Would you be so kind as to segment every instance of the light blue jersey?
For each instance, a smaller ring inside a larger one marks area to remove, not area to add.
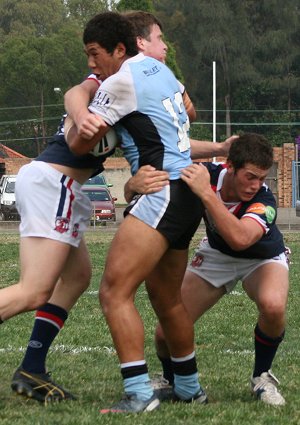
[[[130,164],[134,174],[141,165],[149,164],[157,169],[168,171],[171,180],[180,178],[181,169],[191,164],[189,134],[189,120],[184,105],[178,82],[170,70],[162,63],[152,58],[140,54],[125,61],[118,72],[105,80],[99,88],[89,108],[93,112],[100,115],[108,124],[112,126],[118,123],[118,131],[122,139],[122,147],[124,151],[124,155]]]

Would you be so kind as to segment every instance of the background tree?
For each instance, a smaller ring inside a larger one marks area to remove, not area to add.
[[[299,104],[299,5],[297,0],[290,0],[284,4],[278,0],[266,1],[246,0],[242,2],[235,0],[191,0],[187,2],[180,2],[176,0],[154,1],[154,4],[165,27],[167,35],[176,46],[177,58],[187,82],[186,86],[199,109],[212,109],[212,63],[215,59],[217,66],[217,107],[219,111],[217,121],[227,123],[227,135],[231,132],[230,125],[232,121],[241,123],[241,127],[235,126],[233,130],[248,130],[244,123],[255,123],[276,118],[265,115],[261,109],[269,108],[276,109],[288,109],[288,101],[295,110]],[[292,127],[286,131],[287,126],[280,126],[281,134],[274,143],[278,143],[278,139],[290,141],[294,131]],[[273,136],[278,133],[272,132],[268,126],[251,126],[252,131],[265,132]],[[201,111],[199,115],[202,121],[212,121],[212,117]],[[270,103],[262,103],[266,94]],[[250,111],[235,111],[239,109],[250,109]],[[286,117],[282,116],[282,123],[286,122]],[[286,95],[285,106],[281,103]],[[287,93],[292,93],[289,102]],[[219,135],[223,133],[219,126]],[[225,116],[221,111],[225,108]]]
[[[115,7],[115,1],[103,0],[65,0],[65,8],[66,6],[68,16],[76,22],[83,28],[86,23],[95,15],[103,11],[105,11]]]
[[[83,25],[95,14],[105,10],[144,10],[152,12],[161,20],[169,48],[167,63],[184,83],[190,96],[198,110],[198,122],[192,126],[192,135],[202,138],[211,138],[212,120],[212,62],[217,61],[217,110],[218,138],[226,137],[226,126],[222,123],[227,123],[227,132],[254,131],[264,133],[277,145],[292,141],[299,134],[300,108],[300,15],[299,0],[243,0],[188,0],[45,0],[0,0],[0,142],[30,156],[35,156],[37,152],[55,131],[63,109],[63,93],[71,86],[81,81],[89,72],[83,52],[82,37]]]
[[[217,77],[218,109],[225,109],[226,135],[231,134],[231,116],[230,112],[232,107],[234,86],[248,81],[255,73],[251,60],[251,54],[252,36],[242,4],[237,0],[227,1],[200,0],[196,1],[183,2],[179,10],[174,9],[175,11],[167,26],[166,33],[176,35],[175,45],[179,53],[178,58],[181,65],[183,54],[185,59],[182,65],[183,72],[188,83],[188,89],[198,101],[198,108],[201,101],[205,101],[207,106],[212,104],[212,73],[213,61],[216,61]],[[174,7],[174,1],[170,0],[169,5],[164,5],[164,16],[168,15],[170,6]],[[187,54],[190,59],[186,59]]]
[[[7,107],[0,110],[0,138],[4,143],[6,138],[11,139],[14,135],[15,142],[10,142],[9,146],[25,154],[31,154],[35,150],[35,156],[45,145],[48,139],[56,130],[58,123],[63,112],[63,93],[71,86],[78,83],[88,72],[85,55],[83,54],[82,33],[82,28],[70,15],[62,0],[51,0],[44,3],[42,8],[39,1],[33,0],[26,1],[4,0],[0,5],[1,26],[0,63],[0,73],[5,84],[0,85],[0,104]],[[22,134],[25,140],[21,143]],[[60,89],[55,93],[54,88]]]
[[[151,0],[120,0],[117,5],[117,10],[121,12],[123,11],[130,10],[140,10],[149,12],[154,13],[153,1]]]

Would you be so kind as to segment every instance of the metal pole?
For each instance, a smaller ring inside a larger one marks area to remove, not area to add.
[[[216,63],[217,62],[213,61],[213,141],[215,144],[216,140]],[[216,157],[213,157],[213,161],[215,162],[216,161]]]

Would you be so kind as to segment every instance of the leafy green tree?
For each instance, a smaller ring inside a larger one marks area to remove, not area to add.
[[[73,24],[68,20],[63,18],[64,14],[61,9],[55,9],[57,14],[53,11],[52,27],[45,22],[49,20],[49,16],[44,20],[45,24],[34,25],[35,17],[30,18],[29,10],[34,14],[36,9],[30,6],[35,6],[37,2],[31,1],[27,2],[29,6],[25,13],[25,0],[20,4],[24,9],[23,18],[19,11],[14,16],[7,25],[2,28],[2,34],[0,46],[0,73],[5,83],[0,86],[0,103],[2,107],[0,111],[0,126],[1,139],[16,139],[8,145],[24,154],[31,153],[31,140],[35,145],[38,140],[40,150],[56,129],[63,110],[63,94],[66,89],[82,80],[88,72],[85,56],[82,51],[82,36],[77,24]],[[28,30],[20,36],[15,29],[27,26]],[[62,2],[54,0],[46,3],[54,5]],[[15,2],[11,1],[12,10],[16,6]],[[16,144],[21,144],[18,150]],[[28,142],[23,142],[22,138]],[[58,89],[55,93],[54,88]],[[7,32],[10,27],[11,31]]]
[[[67,0],[0,0],[0,73],[2,80],[0,87],[0,140],[16,139],[20,147],[8,145],[26,154],[23,149],[33,152],[37,145],[54,133],[63,109],[63,93],[71,86],[81,81],[88,72],[85,56],[82,51],[82,32],[84,24],[94,15],[104,10],[143,10],[152,12],[161,20],[169,49],[167,63],[173,70],[178,78],[182,80],[182,69],[185,79],[184,83],[195,105],[202,109],[198,114],[200,121],[212,122],[212,62],[217,61],[217,122],[227,122],[227,133],[231,132],[230,123],[234,131],[259,131],[271,138],[274,144],[292,140],[299,132],[297,125],[264,125],[273,122],[288,124],[292,121],[299,122],[300,96],[300,57],[299,53],[300,33],[300,17],[299,0],[243,0],[188,0]],[[208,138],[210,127],[199,125],[192,126],[192,133]],[[226,126],[218,126],[218,139],[225,137]],[[248,125],[255,122],[256,126]]]
[[[285,108],[290,111],[295,104],[294,99],[298,90],[300,81],[299,68],[300,15],[299,2],[296,0],[287,0],[283,3],[274,0],[258,2],[249,1],[248,6],[249,16],[253,27],[256,31],[256,48],[254,54],[254,59],[260,71],[262,81],[265,86],[269,88],[270,98],[263,98],[264,106],[269,107],[274,105],[274,101],[272,93],[276,94],[278,107]],[[268,19],[264,19],[267,15]]]
[[[110,10],[115,8],[115,1],[103,0],[65,0],[65,6],[67,10],[70,17],[78,23],[80,23],[82,29],[86,23],[95,15],[104,11]]]
[[[188,89],[198,101],[204,98],[209,105],[212,101],[212,72],[213,62],[216,61],[217,77],[218,109],[226,109],[227,136],[231,132],[231,118],[230,113],[233,102],[233,87],[237,84],[243,83],[252,78],[255,72],[251,62],[251,47],[252,35],[242,3],[237,0],[228,1],[224,0],[217,1],[195,0],[179,3],[174,0],[168,0],[163,3],[157,1],[157,6],[161,6],[167,35],[174,41],[178,52],[178,57],[188,84]],[[171,12],[171,19],[167,18]]]
[[[13,37],[7,39],[0,53],[0,72],[6,82],[0,92],[0,104],[12,107],[23,106],[17,110],[9,109],[0,113],[0,121],[12,121],[10,128],[14,130],[15,138],[20,138],[25,128],[27,135],[33,131],[34,127],[38,127],[38,136],[42,138],[44,144],[48,135],[52,135],[63,111],[63,93],[66,89],[82,80],[88,72],[86,65],[86,59],[82,52],[82,42],[75,29],[62,28],[62,31],[50,37],[43,38],[29,37],[25,39]],[[19,120],[26,121],[27,125],[20,127]],[[54,88],[59,88],[59,95],[55,93]]]
[[[4,35],[11,34],[26,36],[30,35],[39,37],[42,36],[46,36],[58,30],[59,26],[63,24],[65,15],[64,13],[65,9],[62,0],[49,0],[45,1],[41,4],[41,0],[2,0],[0,4],[0,27]]]
[[[133,10],[140,10],[149,12],[154,13],[154,9],[152,0],[121,0],[118,2],[117,9],[118,11]]]
[[[300,12],[298,0],[289,0],[283,3],[279,0],[246,0],[242,2],[235,0],[191,0],[187,2],[176,0],[154,0],[154,5],[160,18],[164,24],[168,38],[175,44],[178,61],[186,78],[186,85],[197,106],[204,109],[211,109],[212,101],[212,62],[217,61],[217,109],[226,111],[217,113],[217,122],[227,121],[227,133],[231,132],[229,122],[255,123],[259,124],[260,120],[268,122],[272,120],[267,110],[265,115],[263,109],[286,109],[292,111],[300,106],[299,78],[300,74],[300,60],[299,49],[300,33],[299,16]],[[241,125],[243,129],[265,132],[273,136],[279,130],[274,126],[249,126]],[[281,141],[290,141],[296,132],[295,128],[281,125]],[[212,115],[201,110],[201,121],[212,121]],[[280,121],[279,117],[273,113],[273,122]],[[282,122],[287,122],[283,111]],[[248,109],[248,111],[233,111],[236,109]],[[299,115],[295,117],[295,121],[299,121]],[[240,129],[235,125],[234,131]],[[221,135],[223,129],[218,128]],[[276,144],[280,137],[276,137]],[[290,138],[286,139],[289,132]],[[292,120],[293,115],[289,114]]]

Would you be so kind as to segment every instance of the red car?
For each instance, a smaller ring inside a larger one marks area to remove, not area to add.
[[[112,197],[110,192],[108,188],[104,187],[91,185],[84,185],[82,188],[85,194],[88,196],[92,203],[93,209],[91,220],[91,222],[110,221],[116,221],[115,202],[117,198]]]

